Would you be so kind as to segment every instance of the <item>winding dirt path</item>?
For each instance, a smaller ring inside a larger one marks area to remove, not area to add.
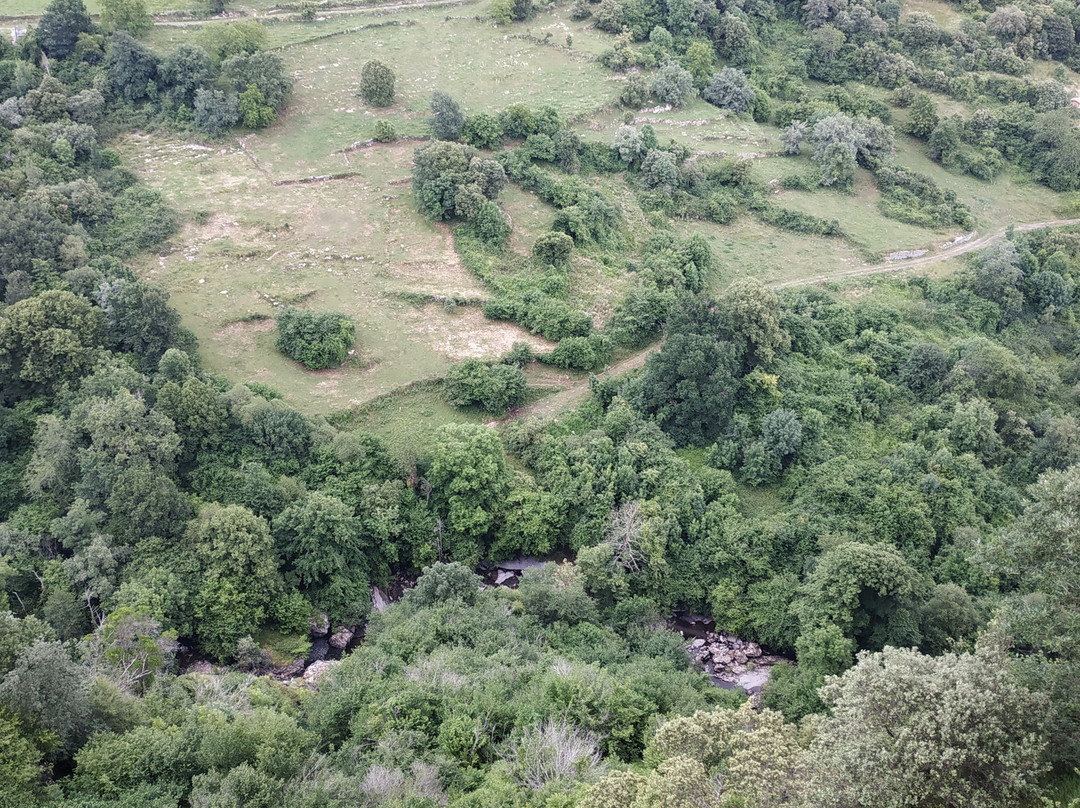
[[[927,267],[966,253],[982,249],[1004,237],[1007,231],[1007,227],[926,256],[879,265],[873,265],[790,281],[774,285],[777,289]],[[586,399],[590,391],[589,380],[585,378],[572,381],[561,391],[534,404],[514,411],[506,420],[532,416],[550,417],[577,406]],[[602,376],[619,376],[643,366],[649,356],[663,345],[663,341],[630,356],[605,370]],[[1080,219],[1068,219],[1014,225],[1013,230],[1019,232],[1080,224]]]
[[[589,377],[570,381],[564,389],[533,404],[514,411],[506,420],[533,416],[550,417],[579,405],[590,393]],[[619,376],[643,366],[648,356],[661,347],[662,342],[638,352],[607,368],[598,375],[602,377]]]
[[[805,285],[912,269],[924,268],[970,252],[980,250],[1003,238],[1010,228],[1006,227],[958,245],[943,247],[937,252],[916,258],[894,261],[879,265],[871,265],[788,281],[774,285],[776,289]],[[1080,224],[1080,219],[1069,219],[1020,224],[1013,226],[1014,232],[1024,232],[1045,228],[1060,227]]]

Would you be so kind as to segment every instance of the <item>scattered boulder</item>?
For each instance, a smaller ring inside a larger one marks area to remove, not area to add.
[[[515,573],[507,570],[499,570],[495,579],[496,586],[512,586],[517,583],[517,577]]]
[[[320,637],[324,637],[329,633],[330,623],[328,616],[324,613],[321,613],[311,619],[310,624],[311,635],[316,638]]]
[[[271,670],[270,673],[274,678],[284,681],[294,678],[303,672],[307,663],[305,659],[296,659],[288,665]]]
[[[313,662],[317,662],[325,659],[329,652],[329,643],[324,637],[313,641],[309,655],[309,660]]]
[[[327,673],[340,664],[340,661],[326,660],[321,660],[313,663],[304,671],[303,678],[308,685],[316,686],[327,674]]]
[[[350,627],[342,626],[337,628],[335,632],[329,639],[329,645],[340,650],[344,650],[352,640],[355,634],[355,627]]]
[[[722,632],[706,631],[704,638],[698,637],[687,643],[686,649],[694,663],[710,675],[716,684],[729,688],[733,686],[742,687],[749,695],[756,695],[767,681],[771,667],[781,661],[789,661],[780,656],[765,654],[759,645]],[[687,622],[687,618],[683,616],[683,623]],[[696,623],[708,620],[703,618]]]

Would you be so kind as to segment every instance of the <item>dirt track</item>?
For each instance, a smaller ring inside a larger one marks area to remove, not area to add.
[[[916,258],[895,261],[880,265],[872,265],[789,281],[775,285],[775,288],[783,288],[899,271],[922,268],[974,251],[982,249],[1003,237],[1008,232],[1008,228],[1002,228],[993,232],[952,247],[947,247],[938,252]],[[1080,219],[1068,219],[1015,225],[1013,229],[1016,233],[1051,227],[1059,227],[1080,224]]]
[[[923,268],[967,253],[985,248],[1005,235],[1008,228],[1002,229],[930,255],[881,265],[873,265],[776,284],[777,289],[860,277],[898,271]],[[588,379],[571,381],[563,390],[532,405],[513,412],[512,418],[532,416],[550,417],[580,404],[587,396],[590,390]],[[661,343],[637,353],[606,369],[603,376],[620,376],[632,370],[642,367],[650,354],[659,349]],[[1060,227],[1080,224],[1080,218],[1020,224],[1013,227],[1014,232],[1024,232],[1049,227]]]

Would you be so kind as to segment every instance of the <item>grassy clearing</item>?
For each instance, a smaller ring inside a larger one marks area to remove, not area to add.
[[[436,389],[415,384],[442,376],[450,362],[467,357],[494,358],[521,340],[544,352],[553,346],[510,323],[487,321],[475,305],[457,306],[440,300],[483,300],[493,293],[460,264],[448,227],[429,223],[417,213],[410,191],[412,150],[427,136],[428,101],[435,88],[450,92],[468,114],[499,111],[512,103],[553,106],[590,140],[609,143],[625,112],[613,105],[623,78],[607,72],[588,56],[610,47],[611,37],[568,19],[569,7],[547,9],[528,24],[499,27],[468,15],[487,14],[487,1],[451,6],[362,9],[309,23],[281,20],[267,28],[296,80],[295,96],[283,119],[268,129],[223,142],[189,143],[176,138],[130,136],[118,145],[130,166],[188,216],[189,222],[170,253],[145,258],[136,269],[168,289],[186,324],[200,337],[207,366],[235,380],[265,380],[306,413],[353,411],[352,420],[385,436],[403,452],[445,421],[485,417],[448,408]],[[674,222],[678,232],[705,234],[719,262],[709,285],[717,292],[742,275],[778,283],[865,266],[865,254],[933,246],[950,236],[886,219],[877,210],[878,191],[862,170],[854,193],[784,191],[771,195],[775,204],[839,221],[854,243],[782,232],[744,215],[730,227],[701,222]],[[649,108],[634,113],[636,124],[651,123],[663,144],[671,138],[700,154],[752,157],[756,181],[764,182],[813,169],[809,157],[778,157],[778,131],[695,100],[682,109]],[[624,175],[585,178],[617,201],[625,220],[626,256],[587,250],[572,259],[569,298],[602,326],[635,279],[626,267],[652,229]],[[956,190],[977,215],[980,229],[1050,218],[1061,197],[1007,176],[992,184],[950,174],[926,159],[922,144],[900,136],[896,160]],[[349,313],[357,322],[357,353],[341,368],[314,374],[276,353],[273,315],[282,304]],[[555,210],[511,185],[500,200],[515,225],[509,248],[527,255],[536,237],[551,226]],[[377,56],[397,74],[397,99],[389,109],[370,109],[358,98],[360,67]],[[149,41],[162,52],[190,38],[198,28],[157,25]],[[401,137],[396,144],[350,147],[370,140],[379,119],[391,120]],[[531,378],[535,396],[568,382]],[[341,178],[309,184],[275,184],[328,173]],[[266,12],[272,1],[256,0],[245,12]],[[511,261],[494,273],[522,271]],[[929,271],[949,271],[951,261]]]
[[[903,15],[919,12],[930,14],[943,30],[952,31],[958,29],[963,17],[955,8],[948,3],[937,0],[906,0],[903,5]]]
[[[466,113],[496,112],[517,101],[536,106],[550,104],[566,117],[587,113],[609,102],[615,93],[604,71],[596,64],[578,59],[562,49],[514,37],[522,33],[521,27],[499,29],[486,22],[462,18],[446,19],[445,7],[408,12],[415,25],[371,28],[281,51],[296,80],[295,99],[281,122],[251,137],[247,146],[273,178],[291,178],[349,170],[351,157],[340,152],[351,144],[372,139],[377,120],[390,120],[401,137],[426,137],[431,92],[442,89],[458,99]],[[379,58],[395,70],[397,95],[393,107],[370,108],[358,97],[361,67],[369,58]],[[357,25],[365,16],[349,17]]]
[[[468,357],[495,357],[509,349],[514,341],[528,341],[541,351],[551,346],[510,323],[487,321],[475,306],[412,305],[401,297],[405,292],[433,297],[483,298],[488,292],[458,263],[447,228],[427,222],[416,212],[406,180],[411,150],[402,146],[373,149],[372,169],[365,176],[307,185],[273,187],[238,148],[210,149],[180,142],[132,136],[119,144],[129,163],[150,186],[159,188],[193,221],[211,213],[205,224],[190,224],[178,238],[173,252],[144,258],[137,269],[170,292],[174,304],[201,341],[207,366],[236,380],[261,380],[274,386],[293,404],[306,412],[327,412],[355,406],[417,380],[442,376],[449,362]],[[342,368],[314,373],[279,355],[274,346],[273,311],[285,304],[349,313],[357,323],[358,353]]]
[[[338,425],[354,429],[364,429],[377,435],[383,439],[394,456],[400,459],[414,458],[428,446],[435,431],[444,424],[454,422],[486,423],[492,416],[455,409],[444,401],[441,385],[431,385],[418,385],[383,396],[358,407],[336,419]]]
[[[828,220],[837,220],[844,232],[864,251],[874,254],[885,254],[898,250],[931,249],[936,241],[947,240],[932,231],[884,217],[878,209],[880,194],[870,173],[858,168],[854,190],[851,194],[828,189],[818,189],[812,192],[794,191],[781,191],[772,195],[772,201],[780,206],[813,215]],[[807,160],[806,169],[811,167]]]
[[[677,228],[681,235],[700,234],[706,238],[712,248],[717,265],[709,280],[713,292],[720,292],[737,279],[747,277],[755,278],[767,284],[776,284],[809,276],[825,267],[833,269],[857,268],[865,263],[854,249],[838,239],[788,233],[764,224],[747,215],[743,215],[730,225],[722,226],[705,222],[682,222]]]

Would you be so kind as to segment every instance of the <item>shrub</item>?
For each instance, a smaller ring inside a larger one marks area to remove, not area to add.
[[[560,267],[567,266],[573,247],[573,239],[565,233],[549,231],[539,236],[533,246],[532,251],[533,256],[540,264]]]
[[[713,76],[712,80],[702,93],[704,100],[722,109],[726,109],[736,113],[746,112],[751,106],[755,98],[755,94],[745,74],[740,70],[728,67]]]
[[[386,143],[393,142],[397,137],[396,129],[390,121],[384,120],[378,120],[376,123],[374,139],[381,143]]]
[[[624,106],[634,109],[639,109],[645,105],[648,99],[649,90],[648,86],[643,77],[636,73],[630,75],[621,92],[619,98],[620,103]]]
[[[384,107],[392,104],[395,93],[395,75],[391,69],[379,60],[371,60],[364,64],[361,74],[360,95],[369,103],[378,107]]]
[[[468,144],[478,148],[485,148],[494,149],[500,145],[503,135],[502,125],[496,117],[485,113],[481,113],[474,116],[470,116],[465,119],[461,134],[461,138]]]
[[[520,368],[512,364],[489,364],[477,359],[467,359],[450,368],[444,380],[444,392],[447,402],[456,407],[478,406],[488,412],[498,413],[518,404],[523,400],[526,388],[526,376]]]
[[[667,61],[657,72],[652,84],[652,91],[662,103],[670,104],[677,107],[686,103],[695,93],[692,74],[677,63],[672,61]]]
[[[501,246],[510,235],[511,229],[504,214],[493,201],[485,201],[481,205],[477,213],[472,219],[471,226],[477,237],[490,246]]]
[[[286,356],[300,362],[310,369],[316,370],[340,365],[344,362],[355,341],[355,328],[351,319],[344,314],[307,312],[295,309],[285,309],[277,318],[278,336],[276,342],[277,349]]]
[[[594,338],[586,337],[567,337],[562,339],[546,360],[549,364],[566,369],[574,368],[584,370],[592,370],[602,363],[605,351],[598,352],[596,348],[601,347]]]

